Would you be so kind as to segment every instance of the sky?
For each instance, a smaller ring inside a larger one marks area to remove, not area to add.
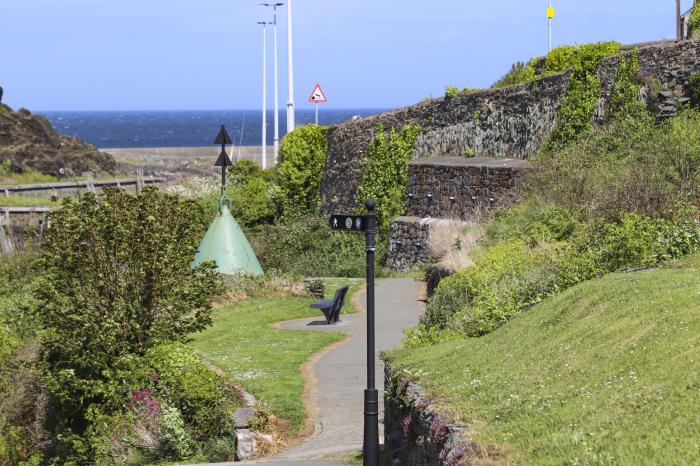
[[[34,110],[166,110],[259,109],[262,103],[262,28],[255,22],[273,19],[271,9],[257,5],[257,0],[0,0],[0,84],[6,92],[3,101],[14,108],[25,107]],[[488,87],[516,62],[547,53],[547,0],[293,0],[295,91],[296,108],[312,109],[307,99],[317,81],[330,99],[325,108],[395,108],[418,102],[426,97],[443,95],[445,86]],[[556,13],[553,25],[553,46],[608,40],[635,43],[675,37],[675,0],[552,0]],[[287,98],[287,5],[278,14],[279,86],[280,109],[284,109]],[[268,109],[273,103],[272,27],[268,29]],[[693,0],[683,0],[683,10],[690,8]]]

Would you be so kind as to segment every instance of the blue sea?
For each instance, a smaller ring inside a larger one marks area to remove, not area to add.
[[[39,112],[47,117],[59,133],[78,137],[100,148],[198,147],[212,145],[221,124],[225,125],[236,146],[260,146],[262,142],[262,114],[260,110],[214,111],[51,111]],[[357,115],[363,117],[386,111],[385,109],[361,109],[325,110],[321,107],[319,111],[319,124],[326,125],[340,123]],[[314,122],[315,115],[313,110],[297,110],[295,114],[297,126]],[[273,145],[274,111],[268,110],[267,115],[267,144]],[[286,108],[280,108],[279,118],[280,124],[280,139],[286,132]]]

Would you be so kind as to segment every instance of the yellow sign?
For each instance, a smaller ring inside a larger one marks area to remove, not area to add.
[[[554,18],[554,8],[550,7],[548,8],[547,9],[547,18],[550,19]]]

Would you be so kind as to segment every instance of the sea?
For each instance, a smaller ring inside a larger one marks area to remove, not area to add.
[[[225,125],[236,146],[262,146],[262,112],[258,110],[222,110],[220,111],[51,111],[37,112],[47,117],[59,133],[78,137],[99,148],[201,147],[211,145],[216,137],[221,124]],[[319,123],[323,125],[337,124],[355,117],[364,117],[383,112],[389,109],[344,109],[324,110],[322,107],[319,111]],[[315,119],[315,112],[311,110],[296,110],[295,115],[297,126],[313,123]],[[272,146],[274,137],[274,112],[270,109],[267,113],[267,144]],[[286,132],[286,108],[281,108],[279,114],[279,131],[280,139]]]

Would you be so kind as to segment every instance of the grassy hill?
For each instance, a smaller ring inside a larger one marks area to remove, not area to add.
[[[469,425],[470,437],[483,446],[495,446],[499,456],[489,459],[495,464],[695,464],[700,456],[700,265],[700,256],[694,256],[665,268],[633,273],[617,273],[580,284],[543,302],[491,333],[479,338],[464,338],[427,348],[399,350],[393,354],[394,365],[413,374],[421,385],[437,396],[449,413]]]

